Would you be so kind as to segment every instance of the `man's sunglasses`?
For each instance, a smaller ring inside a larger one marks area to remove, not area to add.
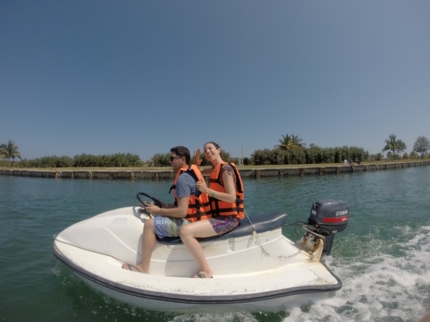
[[[171,162],[178,158],[181,158],[181,156],[170,156],[170,162]]]

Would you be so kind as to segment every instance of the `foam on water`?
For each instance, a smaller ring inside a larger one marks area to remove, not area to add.
[[[313,305],[287,310],[288,316],[284,321],[409,321],[418,321],[425,313],[430,311],[430,226],[420,228],[415,232],[415,236],[404,242],[400,242],[396,244],[406,255],[397,257],[384,251],[384,241],[380,240],[376,242],[381,247],[375,247],[373,253],[367,252],[366,257],[358,257],[342,258],[328,257],[325,261],[335,274],[341,277],[343,284],[343,288],[337,292],[335,297],[319,301]],[[405,234],[410,234],[410,229],[404,229]],[[352,244],[353,240],[349,240],[348,244]],[[357,241],[358,248],[361,242]],[[388,252],[391,247],[387,247]]]

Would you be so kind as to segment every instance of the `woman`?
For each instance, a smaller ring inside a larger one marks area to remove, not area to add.
[[[213,277],[212,272],[205,257],[202,247],[196,238],[204,238],[218,235],[222,235],[236,228],[239,224],[239,219],[244,218],[243,203],[243,184],[239,173],[234,164],[229,164],[223,161],[220,154],[221,152],[219,145],[213,142],[207,142],[204,147],[204,152],[207,158],[212,164],[213,168],[203,170],[202,174],[210,174],[210,184],[208,188],[204,181],[196,183],[196,187],[199,191],[208,195],[210,201],[212,217],[211,219],[195,222],[181,227],[180,232],[181,239],[188,248],[198,263],[201,271],[193,277],[208,278]],[[200,156],[201,152],[199,148],[194,155],[194,162],[197,166],[201,163]]]

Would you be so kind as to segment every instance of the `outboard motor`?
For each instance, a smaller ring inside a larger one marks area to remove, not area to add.
[[[308,221],[309,229],[325,237],[323,251],[322,255],[330,255],[331,248],[334,240],[335,233],[343,231],[348,225],[349,207],[347,202],[341,200],[329,199],[324,199],[313,203]]]

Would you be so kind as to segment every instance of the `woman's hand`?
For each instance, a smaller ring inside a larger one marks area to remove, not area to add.
[[[196,187],[200,192],[208,194],[209,192],[209,190],[206,184],[206,182],[202,182],[198,181],[196,183]]]

